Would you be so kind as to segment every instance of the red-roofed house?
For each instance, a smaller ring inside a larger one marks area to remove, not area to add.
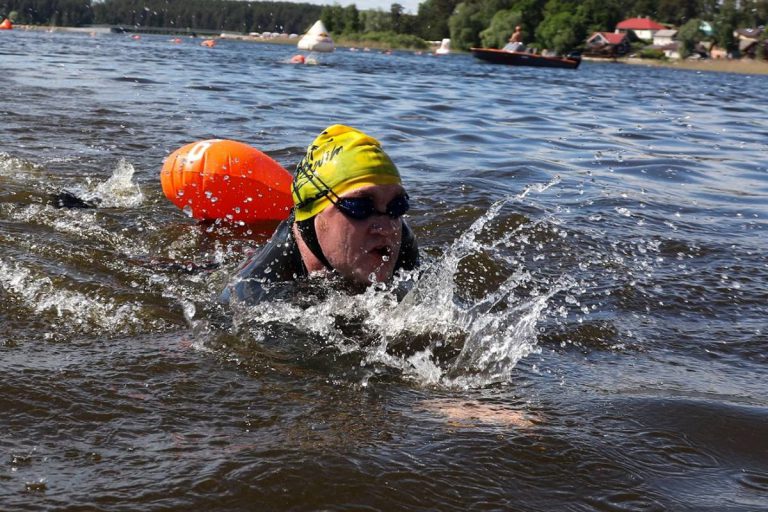
[[[626,34],[606,32],[595,32],[586,40],[585,56],[606,57],[617,57],[629,53],[630,49],[630,43]]]
[[[666,27],[655,22],[649,18],[632,18],[623,21],[617,24],[615,32],[625,34],[631,31],[641,40],[651,41],[655,33],[660,30],[664,30]]]

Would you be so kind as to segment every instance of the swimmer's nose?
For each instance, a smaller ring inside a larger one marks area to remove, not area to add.
[[[369,229],[372,232],[388,235],[396,232],[399,228],[401,224],[401,219],[399,218],[394,219],[386,215],[374,215],[370,224]]]

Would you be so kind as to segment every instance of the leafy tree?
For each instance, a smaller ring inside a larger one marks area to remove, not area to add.
[[[594,32],[601,31],[613,31],[616,25],[625,18],[625,12],[620,0],[584,0],[579,6],[577,12],[583,20],[586,30],[587,36]]]
[[[359,16],[359,12],[355,4],[352,4],[343,9],[343,33],[354,33],[359,32],[361,28],[361,24]]]
[[[684,23],[689,20],[696,17],[699,11],[699,0],[659,0],[658,7],[656,14],[656,19],[665,23],[671,23],[677,25]]]
[[[417,15],[403,13],[400,19],[401,29],[401,33],[415,35],[419,33],[420,29]]]
[[[741,7],[739,14],[739,18],[738,23],[744,27],[756,27],[768,24],[768,0],[742,0],[738,3]]]
[[[337,3],[333,5],[325,5],[322,9],[320,18],[327,30],[333,33],[341,33],[344,31],[345,23],[344,8]]]
[[[450,32],[449,24],[449,20],[458,6],[459,0],[425,0],[419,4],[418,12],[417,16],[420,29],[418,35],[427,40],[439,40],[449,36]]]
[[[500,10],[493,16],[489,27],[480,33],[481,41],[483,47],[498,48],[502,48],[507,42],[510,35],[514,30],[516,26],[521,24],[522,20],[522,15],[519,11],[505,10]]]
[[[559,12],[548,17],[538,26],[536,33],[536,39],[545,47],[551,49],[558,53],[564,53],[576,47],[584,41],[586,34],[583,20],[580,16],[566,12]]]
[[[768,36],[765,29],[764,29],[759,39],[755,55],[756,59],[760,60],[764,60],[768,58]]]
[[[657,14],[659,0],[635,0],[634,4],[626,10],[626,18],[633,17],[651,16]]]
[[[714,27],[715,29],[715,41],[717,45],[729,52],[731,52],[737,49],[736,41],[733,34],[736,27],[737,19],[737,14],[735,0],[724,0],[719,13],[715,19]]]
[[[471,46],[477,46],[482,44],[480,33],[491,25],[494,15],[501,10],[515,10],[523,13],[521,25],[525,34],[527,29],[525,22],[525,13],[517,7],[510,7],[510,5],[531,5],[542,0],[466,0],[457,6],[455,12],[448,21],[453,47],[466,49]],[[506,37],[512,33],[511,29]],[[536,11],[532,8],[529,12]]]
[[[471,47],[479,46],[481,43],[479,36],[480,32],[485,29],[489,20],[484,20],[482,5],[478,2],[462,2],[457,6],[454,14],[450,17],[449,22],[450,35],[452,44],[455,48],[465,50]]]
[[[398,33],[402,31],[402,26],[401,22],[404,10],[404,8],[401,4],[397,3],[393,3],[390,8],[391,24],[394,31]]]
[[[360,12],[361,29],[364,33],[383,32],[392,31],[391,20],[391,16],[383,11],[379,9],[377,10],[368,10]]]
[[[689,56],[693,53],[697,43],[702,39],[704,35],[700,29],[701,20],[694,18],[685,23],[678,31],[677,38],[680,43],[680,51],[681,57],[685,58]]]

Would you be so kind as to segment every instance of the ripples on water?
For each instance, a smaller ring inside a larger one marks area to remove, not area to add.
[[[8,509],[250,509],[257,503],[271,509],[610,510],[756,510],[768,507],[766,378],[768,263],[765,238],[768,190],[768,112],[761,102],[766,78],[586,63],[577,72],[495,67],[468,58],[339,51],[310,66],[290,66],[291,47],[223,42],[211,49],[154,38],[13,32],[2,36],[3,125],[0,131],[0,281],[2,340],[0,502]],[[184,143],[214,136],[252,143],[291,169],[315,134],[334,121],[358,126],[380,138],[402,171],[415,205],[411,220],[426,258],[424,270],[358,296],[325,291],[310,282],[300,296],[258,307],[221,308],[215,296],[246,251],[266,240],[273,226],[196,225],[163,198],[157,177],[163,158]]]

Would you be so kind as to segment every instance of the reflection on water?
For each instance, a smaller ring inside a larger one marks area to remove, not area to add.
[[[768,189],[768,112],[760,101],[766,78],[586,63],[576,72],[485,66],[464,55],[440,56],[337,51],[312,66],[287,65],[294,48],[223,41],[213,50],[160,38],[15,32],[3,35],[3,128],[0,132],[0,347],[0,406],[6,464],[0,466],[0,500],[8,509],[247,509],[258,503],[269,509],[612,510],[766,509],[766,383],[768,264],[765,237]],[[157,177],[165,155],[190,141],[218,137],[251,143],[291,169],[314,134],[335,121],[359,127],[379,137],[402,171],[414,206],[409,220],[424,252],[424,268],[356,295],[305,282],[269,304],[223,307],[216,296],[247,251],[265,242],[274,226],[197,224],[163,198]]]

